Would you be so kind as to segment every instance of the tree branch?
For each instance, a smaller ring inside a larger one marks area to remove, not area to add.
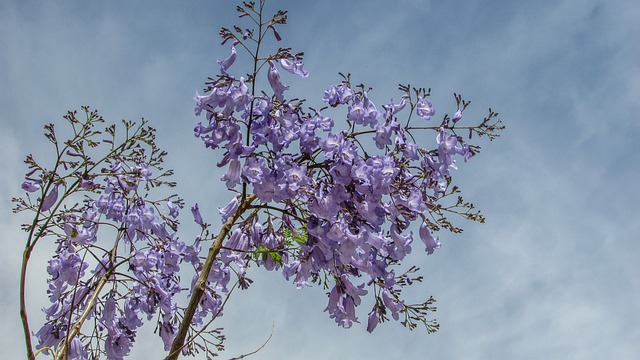
[[[226,237],[242,214],[249,209],[250,205],[256,198],[256,194],[249,194],[240,205],[236,212],[223,226],[215,240],[209,248],[209,252],[191,295],[189,303],[173,343],[169,354],[164,360],[177,360],[184,346],[184,342],[190,328],[192,319],[198,307],[200,300],[206,291],[209,273]]]

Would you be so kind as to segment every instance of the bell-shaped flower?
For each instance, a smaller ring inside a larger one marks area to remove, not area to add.
[[[368,319],[367,328],[367,332],[372,333],[374,329],[375,329],[379,322],[379,317],[377,311],[374,310],[369,314]]]
[[[260,158],[252,157],[248,157],[242,169],[242,175],[246,178],[248,182],[253,183],[259,183],[265,177],[268,172],[265,165],[264,159]]]
[[[39,182],[36,182],[26,181],[22,183],[21,188],[26,191],[29,192],[34,192],[40,189],[41,187]]]
[[[360,98],[358,97],[352,104],[350,107],[349,105],[347,119],[352,121],[357,124],[363,124],[363,120],[365,115],[365,110],[364,105]]]
[[[365,111],[363,122],[363,126],[370,126],[372,129],[378,122],[379,111],[373,102],[368,98],[368,95],[365,91],[363,95],[364,99],[363,104]]]
[[[172,342],[177,334],[177,326],[173,324],[169,321],[163,321],[162,324],[159,324],[159,334],[164,344],[164,350],[167,351],[171,349]]]
[[[191,211],[194,218],[194,221],[201,226],[204,227],[204,222],[202,217],[200,213],[199,207],[197,203],[196,202],[192,208],[191,206]]]
[[[361,304],[360,296],[365,296],[368,292],[364,288],[365,284],[363,284],[356,286],[351,282],[347,274],[342,274],[340,277],[340,281],[342,285],[343,291],[354,299],[354,303],[356,306]]]
[[[53,205],[57,202],[58,196],[58,185],[57,183],[54,187],[49,193],[42,201],[41,210],[39,211],[46,211],[52,208]]]
[[[278,101],[283,102],[284,100],[284,91],[288,90],[289,86],[283,84],[273,61],[269,61],[270,67],[268,73],[268,80],[270,85],[274,92],[275,96]]]
[[[326,158],[330,158],[334,156],[340,149],[344,140],[344,136],[342,132],[337,134],[329,133],[327,138],[320,141],[320,147],[324,150],[325,154],[324,154]]]
[[[457,109],[457,110],[454,115],[453,114],[452,120],[455,124],[457,122],[462,118],[462,111],[459,109]]]
[[[139,300],[134,296],[130,295],[126,297],[124,305],[124,316],[120,318],[120,323],[129,330],[133,331],[144,324],[137,314],[140,311],[139,306]]]
[[[221,216],[222,220],[223,223],[233,216],[233,215],[239,207],[240,203],[239,199],[239,195],[236,195],[225,207],[221,208],[217,208]]]
[[[217,62],[220,66],[220,70],[221,74],[226,75],[227,75],[227,71],[230,66],[235,62],[237,56],[237,52],[235,47],[238,43],[237,41],[232,44],[231,48],[231,52],[229,56],[225,59],[221,60],[217,60]]]
[[[375,126],[376,132],[374,137],[374,141],[376,145],[379,149],[383,149],[387,146],[392,144],[391,136],[399,131],[400,127],[399,123],[394,118],[384,124],[376,124]]]
[[[267,202],[275,201],[278,202],[287,197],[285,190],[286,183],[280,182],[278,178],[274,174],[268,173],[263,177],[261,182],[252,184],[254,185],[254,191],[257,197],[262,201],[266,203]]]
[[[386,111],[385,117],[388,118],[392,116],[397,114],[399,112],[406,106],[406,102],[409,97],[408,95],[403,95],[399,104],[395,104],[392,98],[390,101],[388,105],[384,105],[383,107]]]
[[[131,346],[133,345],[130,338],[126,334],[116,327],[109,328],[108,335],[105,341],[105,349],[106,355],[108,359],[120,360],[125,358],[130,352]]]
[[[394,319],[397,320],[399,319],[399,313],[404,309],[404,305],[403,302],[399,302],[394,299],[389,295],[389,291],[385,288],[382,292],[382,297],[384,305],[390,310]]]
[[[423,222],[420,227],[419,233],[422,240],[426,247],[425,251],[429,255],[433,253],[435,249],[438,249],[441,245],[438,238],[433,237],[430,230],[425,222]]]
[[[179,211],[181,207],[179,204],[174,204],[171,199],[169,199],[166,204],[168,209],[169,209],[169,213],[173,218],[177,218],[179,214]]]
[[[70,342],[67,354],[67,360],[81,360],[88,359],[88,353],[84,345],[78,336],[76,336]]]
[[[412,232],[405,236],[401,235],[396,224],[395,223],[391,225],[390,232],[391,238],[393,241],[393,253],[392,257],[396,260],[402,260],[405,256],[411,252],[411,244],[413,240],[412,236],[414,236]]]
[[[115,325],[116,307],[116,302],[114,296],[110,295],[104,305],[102,313],[101,323],[108,327],[112,327]]]
[[[366,243],[376,249],[381,256],[385,257],[389,255],[388,250],[388,246],[390,242],[388,238],[386,238],[380,234],[366,230],[364,230],[365,234]]]
[[[285,172],[285,176],[287,181],[287,185],[290,190],[296,192],[298,191],[300,187],[306,185],[308,182],[308,178],[306,174],[308,168],[304,165],[302,166],[295,166]]]
[[[429,99],[424,99],[420,97],[417,102],[416,105],[416,114],[425,120],[430,120],[430,119],[434,114],[435,116],[435,110],[431,103]]]
[[[222,181],[226,181],[226,185],[228,189],[232,189],[241,182],[241,165],[238,159],[231,160],[227,171],[221,178]]]
[[[346,83],[342,83],[339,85],[331,85],[325,92],[322,100],[331,106],[336,107],[337,105],[346,103],[352,99],[354,95],[353,91]]]
[[[298,59],[296,59],[292,61],[288,59],[284,58],[279,61],[282,67],[282,68],[291,73],[299,76],[303,78],[305,78],[309,76],[308,72],[303,68],[303,64],[302,60]]]
[[[64,332],[59,330],[54,327],[52,323],[47,322],[38,332],[34,334],[38,340],[38,344],[35,348],[38,350],[44,348],[53,348],[57,344],[61,337],[64,337]],[[49,350],[43,350],[44,355],[49,355]]]
[[[201,238],[199,235],[195,240],[193,245],[185,246],[183,260],[191,263],[196,267],[200,262],[199,254],[201,250],[201,243],[200,245]]]

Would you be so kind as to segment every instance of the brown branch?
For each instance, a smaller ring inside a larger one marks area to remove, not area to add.
[[[169,354],[164,360],[177,360],[184,346],[184,342],[191,326],[192,319],[198,307],[200,300],[206,291],[209,273],[226,237],[231,230],[233,226],[243,213],[248,210],[250,205],[256,198],[256,194],[249,194],[243,201],[232,217],[223,226],[215,240],[210,246],[208,255],[195,285],[183,318],[173,343]]]
[[[85,321],[92,312],[95,311],[96,302],[102,290],[120,264],[115,264],[116,254],[121,234],[118,234],[118,237],[111,252],[110,261],[112,265],[110,268],[106,269],[104,274],[100,278],[96,284],[94,292],[86,303],[84,311],[71,327],[65,339],[61,345],[59,351],[55,356],[55,360],[63,360],[67,359],[69,346],[74,337],[78,335]],[[71,317],[71,309],[70,311],[70,319]]]
[[[35,356],[33,350],[30,331],[28,321],[26,306],[25,292],[26,286],[26,280],[27,264],[30,257],[32,247],[27,246],[23,254],[23,258],[21,270],[20,285],[20,314],[23,326],[23,330],[24,332],[28,359],[31,360],[35,359]]]
[[[91,313],[95,310],[94,307],[99,296],[101,291],[107,283],[112,273],[113,268],[107,271],[99,280],[96,286],[96,288],[93,294],[87,303],[85,309],[81,315],[71,328],[71,330],[68,335],[66,339],[60,347],[60,351],[55,357],[56,360],[63,360],[67,358],[67,353],[69,344],[72,339],[79,333],[84,322]]]

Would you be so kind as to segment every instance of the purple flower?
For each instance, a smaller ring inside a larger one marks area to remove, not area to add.
[[[125,202],[121,194],[116,194],[112,193],[108,198],[109,201],[108,204],[107,218],[117,221],[121,221],[125,208],[126,210]]]
[[[269,83],[275,94],[276,99],[281,102],[284,102],[283,92],[289,89],[289,86],[283,85],[281,81],[280,76],[273,62],[274,61],[269,61],[270,68],[268,72],[268,79]]]
[[[179,214],[180,206],[178,205],[174,205],[174,204],[171,199],[167,201],[167,208],[168,206],[170,216],[174,217],[172,218],[177,218]]]
[[[395,300],[389,295],[389,291],[385,288],[382,292],[382,296],[383,302],[387,308],[388,309],[390,310],[394,319],[397,320],[399,319],[399,312],[403,310],[404,306],[404,304]]]
[[[166,239],[171,239],[172,235],[167,231],[165,222],[159,223],[154,221],[151,225],[151,229],[153,233],[161,239],[165,240]]]
[[[386,110],[387,114],[385,115],[388,119],[388,117],[395,115],[401,111],[406,105],[406,102],[409,97],[408,95],[403,95],[399,104],[395,104],[392,98],[390,101],[388,105],[382,107]]]
[[[349,278],[347,274],[343,274],[340,276],[340,280],[343,287],[344,292],[348,295],[354,299],[354,304],[359,305],[361,301],[360,298],[361,296],[365,296],[368,292],[364,289],[365,283],[358,286],[353,285]]]
[[[88,353],[83,344],[78,336],[76,336],[70,341],[67,357],[68,360],[83,360],[88,359]]]
[[[303,64],[302,60],[298,59],[296,59],[293,61],[284,58],[279,61],[282,67],[282,68],[291,73],[299,76],[303,78],[305,78],[309,75],[307,71],[303,68]]]
[[[91,179],[87,179],[81,178],[80,186],[84,189],[86,190],[90,190],[94,188],[97,185]]]
[[[379,234],[365,230],[365,238],[367,243],[377,250],[380,255],[384,257],[389,256],[388,249],[387,249],[390,242],[389,239],[384,237]]]
[[[395,222],[391,227],[390,232],[391,237],[393,241],[393,258],[396,260],[402,260],[405,256],[411,252],[411,244],[413,240],[413,233],[410,232],[409,234],[405,236],[401,235]]]
[[[129,354],[132,344],[131,340],[123,332],[116,328],[113,327],[109,329],[107,338],[105,342],[105,351],[108,359],[119,360],[123,359]]]
[[[235,46],[238,42],[234,42],[231,47],[231,52],[229,56],[226,59],[222,60],[217,60],[217,62],[220,66],[220,70],[221,74],[227,75],[227,71],[230,66],[235,62],[237,56],[237,52]]]
[[[58,185],[57,183],[47,196],[46,195],[42,201],[41,210],[42,211],[46,211],[50,209],[56,202],[58,198]]]
[[[84,272],[88,265],[77,253],[67,250],[60,253],[58,258],[49,260],[49,264],[46,269],[51,276],[51,282],[58,287],[62,286],[64,283],[75,284],[80,277],[84,276]]]
[[[249,91],[249,87],[246,85],[244,77],[240,77],[239,86],[232,86],[229,91],[229,96],[230,100],[235,106],[235,111],[242,111],[246,105],[247,105],[252,101],[253,97]]]
[[[240,260],[246,255],[243,252],[248,250],[251,244],[251,238],[246,234],[242,232],[242,229],[236,228],[232,233],[225,245],[226,249],[221,250],[221,261],[228,265],[230,262]]]
[[[375,105],[369,100],[366,91],[363,95],[362,101],[358,96],[349,108],[347,119],[353,121],[354,123],[366,126],[374,127],[377,122],[377,118],[379,113]]]
[[[171,323],[167,321],[163,321],[159,326],[159,334],[163,341],[164,345],[164,350],[167,351],[171,349],[172,342],[175,337],[177,333],[177,327]]]
[[[342,146],[344,140],[342,131],[337,134],[329,133],[326,139],[321,140],[320,147],[324,150],[326,158],[330,158],[339,151]]]
[[[379,113],[374,103],[368,98],[368,95],[365,91],[363,95],[364,99],[363,103],[365,110],[365,114],[363,124],[365,126],[369,126],[373,128],[377,123],[379,121],[377,120]]]
[[[425,120],[430,120],[430,119],[434,114],[435,116],[435,110],[433,107],[431,102],[427,99],[419,98],[417,103],[416,104],[416,114]]]
[[[109,297],[105,303],[104,308],[102,312],[102,323],[107,327],[113,327],[115,324],[116,306],[116,302],[113,296],[109,296]]]
[[[51,323],[47,323],[34,335],[38,340],[38,344],[35,349],[48,348],[52,348],[56,345],[60,338],[65,336],[64,332],[58,331]],[[49,350],[44,350],[43,353],[48,356]]]
[[[283,191],[285,188],[286,184],[278,182],[278,180],[275,175],[271,174],[266,174],[259,183],[254,183],[254,191],[257,196],[261,201],[266,202],[276,201],[281,201],[286,195]]]
[[[199,210],[198,204],[196,203],[191,209],[192,214],[194,218],[194,221],[201,226],[204,227],[204,222]]]
[[[144,206],[141,212],[141,219],[142,223],[145,228],[150,228],[152,223],[157,220],[156,219],[155,212],[153,207],[148,206]]]
[[[334,286],[329,296],[329,303],[325,311],[329,312],[331,318],[335,319],[339,326],[346,328],[350,328],[354,322],[358,322],[355,312],[355,306],[354,299],[350,296],[344,293],[340,287]]]
[[[420,227],[419,233],[422,240],[426,247],[425,251],[429,255],[433,253],[435,249],[438,249],[441,245],[438,238],[433,237],[430,230],[425,222],[423,222]]]
[[[255,157],[249,157],[246,161],[245,165],[242,169],[242,173],[250,183],[259,183],[265,176],[267,172],[266,166],[263,158],[258,159]]]
[[[342,161],[335,161],[331,166],[329,171],[332,176],[334,183],[344,185],[346,186],[350,184],[352,180],[351,175],[351,165]]]
[[[31,192],[33,192],[38,191],[41,187],[39,182],[36,182],[26,181],[22,183],[21,188],[26,191]]]
[[[120,321],[123,326],[132,331],[139,327],[143,325],[142,320],[137,315],[140,310],[140,301],[132,295],[127,296],[124,304],[124,316],[120,318]]]
[[[227,171],[221,178],[222,181],[226,181],[226,185],[228,189],[232,189],[241,182],[241,165],[238,159],[231,160]]]
[[[160,256],[155,249],[149,249],[143,252],[139,250],[131,257],[130,262],[131,266],[136,270],[144,271],[148,271],[153,268],[157,266]]]
[[[457,110],[453,116],[452,119],[453,122],[455,123],[461,119],[462,117],[462,111],[459,109],[457,109]]]
[[[419,160],[418,147],[416,143],[412,142],[408,142],[404,144],[403,150],[403,154],[406,159],[413,160]]]
[[[375,329],[379,322],[379,317],[377,311],[374,310],[369,314],[368,318],[367,329],[366,329],[370,334]]]
[[[225,207],[221,208],[217,208],[221,216],[222,220],[223,223],[227,221],[234,214],[238,208],[240,204],[239,197],[239,195],[236,195]]]
[[[315,118],[316,126],[316,127],[321,129],[326,132],[330,132],[334,125],[334,120],[330,117],[325,117],[320,114],[317,114],[319,115]]]
[[[185,245],[183,242],[175,241],[171,241],[169,245],[165,247],[162,256],[163,262],[159,263],[158,267],[161,272],[165,274],[173,274],[179,272],[180,268],[179,264],[181,259],[181,255],[184,251]]]
[[[359,97],[358,97],[348,109],[348,112],[347,119],[352,121],[356,123],[357,124],[363,124],[363,120],[365,115],[365,109],[363,104]]]
[[[296,192],[302,186],[307,185],[308,179],[306,173],[307,169],[306,166],[295,166],[285,172],[286,177],[289,190]]]
[[[200,116],[203,109],[204,110],[212,109],[217,107],[220,101],[216,95],[217,95],[215,90],[208,95],[201,95],[196,91],[193,99],[196,103],[194,110],[196,116]],[[195,132],[195,136],[200,136],[199,128],[196,128]]]
[[[201,245],[200,243],[201,239],[199,235],[194,242],[194,244],[190,246],[185,246],[183,260],[191,263],[195,266],[200,263],[200,261],[199,254],[201,250]]]
[[[383,149],[387,146],[392,144],[391,136],[398,131],[399,125],[395,119],[394,119],[389,122],[385,124],[379,124],[375,125],[376,133],[374,137],[375,144],[379,149]]]
[[[331,106],[335,107],[340,104],[345,104],[353,98],[354,94],[352,89],[345,83],[341,83],[339,86],[331,85],[325,92],[322,100]]]
[[[452,158],[453,155],[458,154],[463,156],[465,163],[474,154],[469,148],[467,144],[463,143],[462,147],[458,147],[457,144],[459,140],[456,135],[447,133],[443,130],[441,130],[436,137],[436,141],[438,145],[438,157],[442,173],[447,174],[449,167],[456,169],[457,168],[455,162]]]

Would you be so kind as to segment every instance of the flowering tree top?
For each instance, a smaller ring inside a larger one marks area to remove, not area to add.
[[[53,125],[46,126],[46,137],[56,148],[57,160],[52,168],[41,167],[31,155],[26,160],[29,170],[22,188],[39,198],[15,199],[17,211],[33,211],[35,221],[24,226],[28,234],[23,260],[21,310],[29,358],[42,351],[58,358],[87,358],[103,352],[110,360],[126,357],[144,320],[154,319],[170,359],[204,352],[212,356],[222,349],[221,329],[210,329],[234,289],[250,287],[249,269],[254,266],[277,271],[299,288],[316,284],[329,288],[326,312],[339,326],[347,328],[360,321],[358,308],[368,296],[373,306],[367,310],[366,330],[372,332],[378,324],[393,318],[412,330],[420,323],[431,333],[439,326],[429,315],[435,310],[433,297],[412,304],[403,298],[403,288],[421,281],[416,265],[406,264],[408,254],[417,248],[431,255],[441,246],[438,230],[463,231],[446,217],[453,214],[474,221],[485,221],[472,204],[463,200],[451,174],[458,164],[472,159],[481,148],[470,143],[473,135],[494,139],[503,128],[494,111],[476,125],[464,125],[463,113],[470,103],[454,93],[456,107],[438,121],[429,89],[400,84],[397,101],[377,102],[368,86],[353,84],[350,75],[343,75],[322,93],[323,108],[315,110],[291,95],[296,91],[286,84],[286,76],[310,77],[304,66],[304,53],[281,47],[274,54],[263,54],[260,47],[267,41],[282,41],[278,28],[287,22],[287,11],[277,11],[271,18],[264,17],[264,2],[244,2],[236,8],[249,27],[222,28],[222,44],[230,47],[228,57],[218,60],[219,74],[209,80],[202,95],[195,92],[195,114],[205,118],[194,127],[194,135],[209,149],[217,152],[216,165],[225,170],[221,180],[229,192],[229,202],[219,208],[222,222],[218,227],[206,222],[196,203],[190,210],[202,232],[190,245],[177,239],[178,215],[185,203],[176,195],[158,197],[162,190],[175,184],[164,179],[174,174],[161,168],[165,153],[156,147],[154,129],[125,121],[123,133],[111,125],[97,131],[103,120],[96,112],[84,107],[84,122],[72,111],[65,118],[73,131],[69,140],[61,141]],[[34,334],[39,343],[33,348],[24,297],[27,263],[35,245],[45,238],[52,238],[58,246],[47,268],[50,306],[44,310],[48,321]],[[179,276],[185,265],[196,270],[192,281],[185,287]],[[249,58],[250,70],[233,68],[237,57]],[[179,305],[178,294],[188,292],[189,304]]]

